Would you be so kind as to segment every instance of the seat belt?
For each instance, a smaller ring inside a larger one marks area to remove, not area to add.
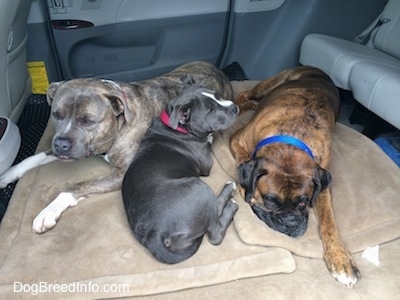
[[[360,34],[353,39],[354,42],[361,44],[365,44],[368,42],[371,35],[374,30],[378,27],[382,13],[382,11],[371,24]]]
[[[390,21],[392,21],[388,18],[382,18],[383,13],[384,9],[383,9],[381,13],[374,20],[362,33],[356,36],[353,40],[355,43],[364,44],[369,47],[375,48],[374,47],[373,42],[376,34],[381,25],[382,25]]]
[[[378,23],[375,27],[371,33],[367,43],[366,42],[366,46],[374,48],[374,42],[375,34],[376,36],[378,29],[379,31],[380,26],[386,23],[392,21],[388,18],[381,18]]]

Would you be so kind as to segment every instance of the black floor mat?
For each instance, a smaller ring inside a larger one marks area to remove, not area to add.
[[[46,127],[50,112],[50,106],[47,104],[45,95],[32,94],[28,99],[23,111],[17,124],[19,128],[21,136],[21,146],[14,163],[15,164],[21,161],[29,156],[33,155],[40,139]],[[16,182],[10,184],[5,188],[0,190],[0,222],[1,222],[15,187]]]
[[[232,63],[224,68],[223,71],[228,77],[231,81],[239,81],[248,80],[248,78],[239,63],[235,62]]]

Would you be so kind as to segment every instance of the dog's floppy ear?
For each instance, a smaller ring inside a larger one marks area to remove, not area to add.
[[[317,165],[314,170],[314,175],[313,179],[314,185],[314,189],[312,197],[310,203],[311,207],[313,206],[320,192],[328,187],[332,180],[331,174],[326,170]]]
[[[127,101],[129,101],[127,95],[121,86],[117,83],[113,81],[105,79],[101,79],[101,82],[111,89],[111,91],[103,95],[110,100],[110,103],[113,110],[115,116],[119,116],[123,113],[125,121],[129,123],[133,122],[134,116],[133,112],[129,108]]]
[[[181,77],[181,79],[182,83],[186,86],[191,86],[196,84],[196,83],[194,79],[191,74],[187,74]]]
[[[172,109],[170,115],[169,123],[172,128],[175,129],[180,125],[184,125],[186,124],[190,121],[191,107],[190,103],[187,103],[187,104],[172,106]]]
[[[51,106],[53,99],[58,89],[65,81],[60,81],[56,82],[52,82],[47,89],[46,94],[46,98],[49,105]]]
[[[264,158],[257,158],[252,160],[245,162],[239,165],[238,170],[239,179],[240,183],[245,190],[245,200],[248,204],[254,195],[257,183],[260,177],[267,174],[267,170],[262,167]]]
[[[127,122],[132,122],[133,120],[133,115],[126,102],[127,101],[128,101],[125,96],[120,93],[116,93],[113,92],[111,93],[104,94],[109,100],[115,116],[119,116],[119,115],[123,114],[126,121]]]

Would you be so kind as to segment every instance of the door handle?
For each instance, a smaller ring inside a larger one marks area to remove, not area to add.
[[[95,25],[92,22],[79,20],[54,20],[52,21],[51,22],[52,28],[58,30],[65,30],[78,29],[82,28],[91,27]]]

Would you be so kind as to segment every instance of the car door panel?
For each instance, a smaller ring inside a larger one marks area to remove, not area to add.
[[[156,0],[139,1],[135,0],[115,0],[111,1],[63,0],[65,9],[56,10],[54,2],[62,0],[48,0],[52,28],[52,32],[63,78],[68,79],[80,77],[102,77],[117,80],[132,81],[156,76],[186,62],[196,60],[205,60],[216,64],[223,45],[228,7],[228,0],[211,1],[203,1],[201,6],[197,0],[176,0],[172,1]]]

